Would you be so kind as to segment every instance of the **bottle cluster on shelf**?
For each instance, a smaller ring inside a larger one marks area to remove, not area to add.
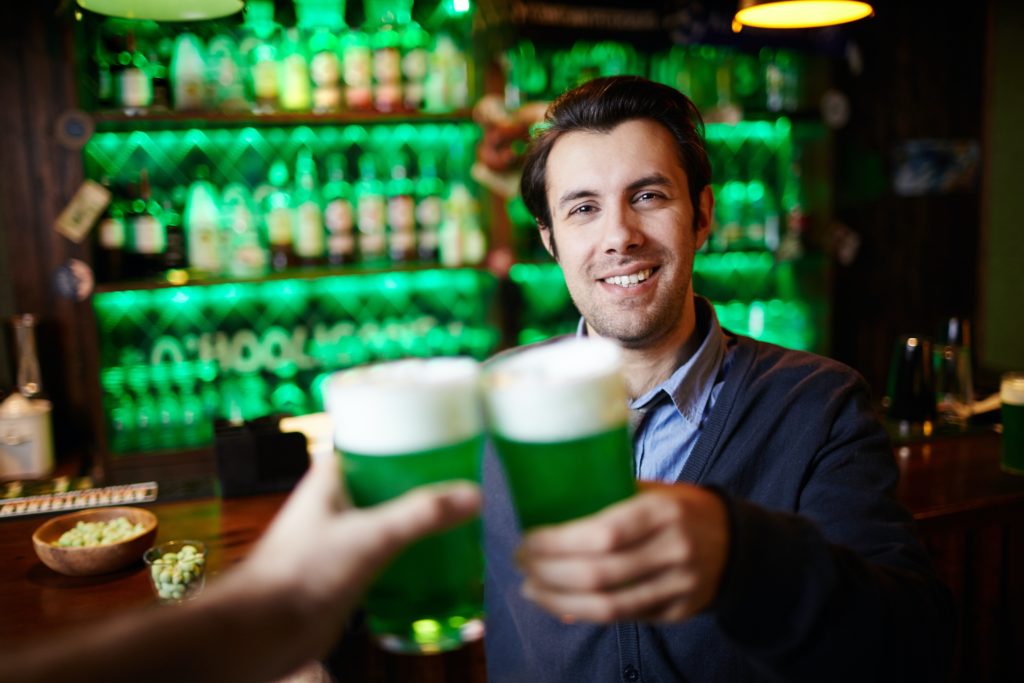
[[[344,0],[294,0],[295,25],[285,25],[272,0],[249,0],[242,21],[236,19],[182,25],[103,19],[92,55],[97,106],[135,113],[172,110],[185,111],[317,112],[360,111],[396,112],[403,111],[449,112],[469,106],[470,61],[466,56],[463,26],[469,4],[445,0],[433,14],[430,33],[412,18],[413,0],[366,0],[363,4],[366,20],[360,27],[347,25]]]
[[[187,269],[201,276],[244,278],[305,266],[341,266],[358,264],[370,267],[410,263],[440,264],[449,267],[480,264],[487,245],[478,203],[471,190],[465,161],[460,154],[443,157],[440,150],[397,145],[387,150],[340,148],[317,154],[310,145],[299,145],[293,159],[270,159],[266,177],[254,187],[240,180],[215,185],[208,166],[197,166],[191,183],[152,189],[148,168],[140,168],[135,182],[116,184],[106,177],[116,197],[98,228],[97,276],[102,282],[150,278],[170,270]]]
[[[593,77],[626,74],[640,74],[674,87],[687,94],[704,114],[713,118],[735,119],[744,112],[775,113],[798,111],[806,99],[802,78],[804,57],[798,52],[782,49],[763,48],[755,54],[732,48],[708,45],[678,45],[656,53],[645,53],[629,43],[613,41],[577,41],[570,47],[554,47],[523,40],[505,52],[506,98],[509,105],[518,106],[526,101],[551,99],[565,90]]]

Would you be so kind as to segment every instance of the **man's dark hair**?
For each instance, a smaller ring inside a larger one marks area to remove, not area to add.
[[[711,167],[705,147],[703,118],[690,99],[675,89],[638,76],[613,76],[593,79],[559,96],[548,108],[542,130],[533,140],[527,153],[521,181],[521,192],[526,206],[542,227],[551,228],[551,214],[546,191],[546,166],[549,154],[556,141],[564,134],[575,131],[607,133],[625,121],[641,119],[653,120],[666,128],[675,140],[681,164],[687,175],[692,206],[697,210],[701,191],[710,183]]]

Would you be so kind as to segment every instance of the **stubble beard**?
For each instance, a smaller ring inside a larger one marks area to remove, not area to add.
[[[656,291],[650,303],[630,305],[627,301],[619,307],[601,302],[598,290],[602,285],[594,283],[594,297],[588,297],[585,292],[573,292],[570,288],[570,296],[589,327],[601,337],[618,342],[625,349],[643,349],[651,347],[667,336],[671,335],[682,322],[686,294],[689,289],[690,277],[680,284],[680,291]],[[664,264],[661,275],[665,275]],[[677,267],[682,264],[673,264]]]

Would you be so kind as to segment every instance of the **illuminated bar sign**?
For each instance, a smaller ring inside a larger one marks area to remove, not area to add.
[[[298,414],[321,409],[319,385],[332,371],[366,362],[414,356],[467,355],[483,359],[496,349],[500,333],[489,319],[497,282],[491,274],[470,269],[428,270],[106,292],[94,296],[104,405],[112,452],[123,453],[208,444],[213,418],[250,419],[276,412]]]

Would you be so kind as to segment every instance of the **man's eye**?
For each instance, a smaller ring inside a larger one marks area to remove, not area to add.
[[[635,197],[635,201],[640,202],[644,201],[648,201],[659,198],[661,196],[657,193],[650,191],[640,193]]]
[[[590,205],[582,205],[575,208],[570,211],[569,215],[589,214],[595,212],[597,208]]]

